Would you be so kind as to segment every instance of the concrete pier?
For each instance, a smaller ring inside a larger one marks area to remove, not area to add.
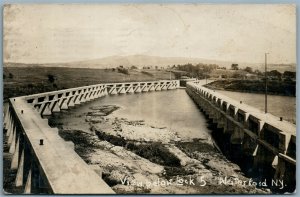
[[[267,114],[253,107],[247,105],[239,101],[227,97],[203,86],[206,80],[198,81],[188,82],[186,91],[207,116],[216,126],[220,131],[217,135],[221,138],[223,142],[229,144],[228,148],[231,155],[239,154],[238,158],[249,158],[248,167],[260,174],[270,176],[274,181],[281,180],[287,185],[286,191],[293,192],[296,186],[296,126],[273,115],[268,113]]]

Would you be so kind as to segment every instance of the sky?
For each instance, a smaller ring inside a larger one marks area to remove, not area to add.
[[[19,4],[14,5],[5,5],[4,10],[4,23],[3,51],[4,62],[33,63],[49,63],[68,62],[95,59],[110,56],[145,55],[165,57],[184,57],[241,62],[258,63],[264,62],[264,54],[268,51],[268,62],[273,63],[296,63],[296,6],[291,4],[270,4],[266,5],[260,4],[242,5],[178,4],[80,4]]]

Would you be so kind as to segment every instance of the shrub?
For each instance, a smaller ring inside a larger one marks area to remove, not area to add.
[[[9,78],[12,79],[14,77],[12,73],[9,73]]]
[[[150,73],[145,71],[141,71],[141,73],[142,73],[149,76],[153,76],[154,75]]]
[[[48,80],[50,83],[54,83],[55,79],[55,76],[51,74],[49,74],[47,75],[48,79]]]
[[[129,75],[129,73],[127,69],[119,67],[118,70],[119,73],[123,73],[124,74]]]

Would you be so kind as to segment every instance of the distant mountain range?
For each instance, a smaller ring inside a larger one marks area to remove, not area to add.
[[[64,63],[35,64],[11,63],[12,62],[4,63],[4,67],[19,67],[28,66],[33,67],[37,66],[42,67],[42,66],[49,67],[61,67],[84,68],[96,68],[100,69],[109,68],[113,68],[117,67],[121,65],[125,67],[130,67],[134,65],[139,68],[146,66],[153,66],[153,68],[156,66],[161,67],[174,66],[172,65],[185,64],[190,63],[195,65],[199,63],[208,64],[216,64],[222,67],[226,67],[228,70],[231,66],[231,64],[235,63],[239,64],[239,68],[244,68],[248,66],[255,70],[255,69],[264,70],[264,66],[263,63],[259,64],[260,63],[252,63],[234,62],[214,60],[199,58],[175,57],[161,57],[157,56],[137,55],[132,55],[128,56],[112,56],[96,59],[91,60],[79,61]],[[277,70],[281,72],[288,71],[296,71],[296,64],[268,64],[268,70]]]

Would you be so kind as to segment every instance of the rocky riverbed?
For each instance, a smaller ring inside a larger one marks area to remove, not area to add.
[[[60,120],[61,113],[49,119],[50,124],[59,128],[59,133],[63,139],[73,141],[75,145],[75,150],[112,188],[116,193],[123,194],[145,193],[158,194],[259,194],[270,193],[269,189],[255,187],[253,180],[246,178],[240,170],[238,166],[230,162],[206,139],[197,138],[189,140],[181,139],[177,133],[165,127],[158,125],[149,125],[146,120],[131,120],[126,118],[113,116],[113,112],[120,108],[115,105],[101,105],[90,107],[89,112],[78,115],[72,114],[71,110],[66,112],[70,117],[68,124],[63,124]]]

